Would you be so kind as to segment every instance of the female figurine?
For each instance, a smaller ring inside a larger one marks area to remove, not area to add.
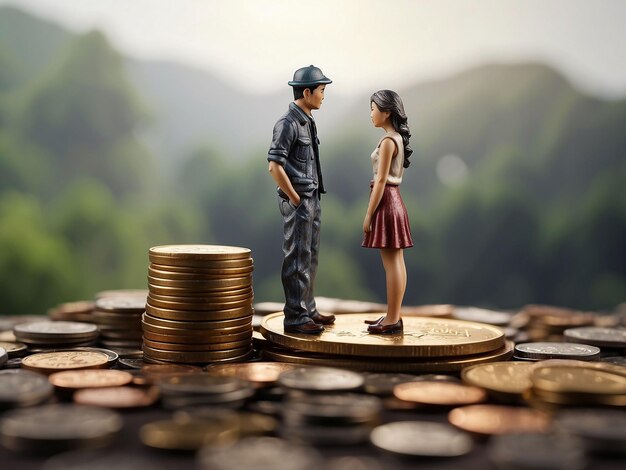
[[[363,224],[364,238],[362,247],[379,248],[386,276],[387,300],[387,314],[375,321],[365,321],[369,324],[368,332],[372,334],[403,334],[403,327],[400,310],[406,287],[407,278],[403,250],[413,246],[407,212],[399,191],[404,169],[410,165],[409,157],[413,151],[409,145],[410,133],[403,104],[398,94],[390,90],[380,90],[370,97],[371,117],[374,126],[383,129],[385,133],[371,155],[373,167],[373,179],[370,184],[371,189],[368,207]]]

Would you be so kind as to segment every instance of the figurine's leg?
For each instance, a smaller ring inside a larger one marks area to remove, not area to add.
[[[319,199],[315,193],[311,198],[314,204],[312,210],[311,243],[310,277],[309,291],[306,304],[309,316],[314,315],[317,311],[314,294],[314,290],[316,275],[318,264],[320,238],[321,218],[321,207]]]
[[[406,287],[407,277],[403,254],[403,249],[384,248],[380,250],[384,268],[386,275],[387,301],[387,317],[380,323],[384,325],[397,323],[400,319],[400,310]]]
[[[311,219],[309,215],[312,198],[302,198],[300,205],[295,209],[285,200],[279,202],[283,216],[284,226],[283,253],[284,257],[281,277],[285,295],[285,305],[284,310],[285,316],[284,325],[289,326],[300,325],[311,321],[308,314],[306,304],[310,283],[310,276],[309,272],[311,256]]]

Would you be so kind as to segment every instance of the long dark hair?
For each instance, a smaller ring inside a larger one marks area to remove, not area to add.
[[[411,136],[410,130],[407,123],[408,119],[405,113],[403,104],[399,95],[395,92],[391,90],[381,90],[374,93],[370,99],[370,103],[374,102],[381,111],[386,112],[391,112],[391,121],[394,128],[402,137],[404,148],[404,168],[409,167],[410,163],[409,158],[413,151],[409,144],[409,140]]]

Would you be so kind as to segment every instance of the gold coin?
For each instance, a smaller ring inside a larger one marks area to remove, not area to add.
[[[483,389],[476,387],[459,384],[451,382],[435,381],[420,381],[418,382],[407,382],[396,385],[393,389],[394,396],[401,400],[421,404],[454,406],[472,404],[483,402],[486,398],[486,394]]]
[[[204,312],[236,309],[243,307],[251,308],[253,296],[243,300],[206,303],[195,302],[193,303],[185,303],[162,300],[149,296],[147,301],[154,307],[172,310],[192,311],[192,310]]]
[[[246,347],[234,349],[227,349],[219,351],[201,351],[197,352],[185,351],[169,351],[156,349],[143,345],[144,354],[151,358],[167,361],[186,363],[195,363],[210,362],[215,360],[230,359],[243,356],[251,350],[251,344]]]
[[[234,342],[242,341],[252,338],[252,331],[243,331],[238,333],[221,335],[207,336],[197,337],[199,336],[169,335],[157,333],[146,330],[144,332],[144,339],[161,342],[179,344],[189,343],[194,344],[212,344]]]
[[[546,413],[536,410],[526,408],[494,405],[470,405],[451,410],[448,415],[449,422],[462,430],[485,435],[496,435],[516,433],[543,433],[548,431],[550,427],[550,418]]]
[[[184,330],[201,330],[220,329],[245,325],[250,325],[252,321],[252,315],[236,319],[219,321],[180,321],[164,320],[153,317],[148,314],[144,314],[143,319],[144,323],[155,326],[159,326],[169,328],[174,328]]]
[[[346,314],[338,315],[334,324],[326,326],[324,332],[319,336],[285,333],[283,327],[284,313],[278,312],[264,317],[260,331],[271,342],[290,348],[323,353],[355,356],[390,357],[434,357],[459,356],[483,353],[496,350],[503,346],[505,339],[502,330],[494,326],[466,321],[432,318],[410,317],[404,319],[404,334],[396,335],[376,335],[368,334],[364,320],[377,318],[377,314]]]
[[[247,323],[236,326],[228,326],[212,329],[201,329],[203,330],[166,327],[149,324],[145,322],[142,323],[143,332],[150,332],[164,335],[194,337],[199,338],[221,336],[226,336],[246,332],[252,337],[252,332],[251,319]]]
[[[61,352],[38,353],[27,357],[22,360],[21,367],[30,370],[48,375],[54,372],[68,370],[98,368],[106,368],[108,365],[108,357],[105,353],[82,351],[64,351]]]
[[[236,419],[232,423],[202,420],[171,420],[169,421],[158,421],[144,425],[140,430],[140,439],[146,446],[159,449],[172,450],[196,451],[207,445],[218,447],[231,445],[236,441],[239,435],[239,427]]]
[[[530,377],[534,388],[548,392],[567,393],[612,394],[626,394],[626,376],[621,375],[608,371],[589,368],[566,366],[554,366],[550,367],[544,367],[535,369]]]
[[[242,247],[213,245],[197,245],[190,244],[186,245],[166,245],[151,247],[149,250],[149,255],[170,258],[211,259],[211,260],[218,259],[236,259],[249,258],[251,253],[250,249]]]
[[[361,358],[355,357],[320,354],[303,351],[291,351],[283,349],[277,349],[266,347],[262,350],[263,357],[270,360],[295,364],[306,365],[336,367],[360,371],[417,373],[434,372],[457,372],[470,365],[489,362],[506,360],[513,355],[514,343],[506,341],[505,346],[495,351],[482,354],[458,357],[414,359],[397,358],[391,361],[386,358],[378,359],[366,357]]]
[[[48,377],[51,384],[59,388],[72,389],[97,388],[108,387],[117,387],[131,383],[133,378],[132,374],[124,371],[116,370],[95,369],[91,370],[71,370],[53,373]]]
[[[160,269],[152,267],[157,265],[149,265],[148,272],[149,277],[181,281],[205,280],[231,278],[244,277],[251,274],[254,269],[252,265],[248,266],[229,268],[227,267],[223,268],[197,269],[193,272],[186,272],[170,270],[164,268]]]
[[[244,341],[240,341],[217,343],[169,343],[154,341],[148,339],[144,339],[143,344],[152,348],[168,351],[191,351],[195,352],[208,351],[212,351],[248,347],[251,343],[251,339],[247,337]]]
[[[157,307],[147,304],[146,307],[146,312],[153,317],[167,320],[184,321],[215,321],[235,319],[243,317],[247,317],[253,314],[253,310],[250,305],[232,309],[208,311],[191,311],[173,310]]]
[[[281,373],[298,367],[294,364],[290,364],[271,362],[253,362],[251,363],[213,365],[206,368],[207,372],[212,375],[220,376],[237,377],[262,386],[270,385],[276,382]]]
[[[471,385],[484,388],[491,392],[515,395],[521,395],[532,386],[530,376],[535,365],[530,362],[494,362],[490,363],[471,366],[463,369],[461,376],[463,381]]]

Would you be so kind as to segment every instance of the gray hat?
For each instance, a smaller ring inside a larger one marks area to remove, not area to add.
[[[333,82],[323,74],[320,68],[310,65],[310,66],[301,68],[295,71],[293,80],[288,82],[288,85],[295,87],[302,87],[323,84],[329,84]]]

